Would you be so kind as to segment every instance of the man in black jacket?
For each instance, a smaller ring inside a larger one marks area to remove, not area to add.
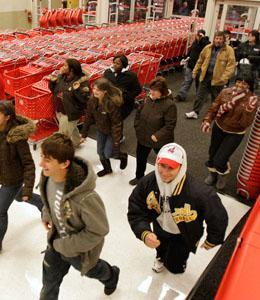
[[[121,111],[123,120],[127,118],[132,111],[134,107],[135,98],[141,93],[142,89],[138,80],[137,76],[133,71],[129,71],[128,60],[125,55],[116,55],[113,60],[113,66],[105,71],[103,76],[110,81],[117,87],[122,91],[123,97],[124,102],[121,108]]]
[[[200,31],[199,29],[196,35],[195,40],[192,45],[188,55],[188,60],[187,67],[186,67],[184,80],[182,84],[181,88],[177,96],[175,97],[176,101],[185,101],[186,98],[193,81],[192,75],[192,71],[199,57],[200,53],[204,47],[210,43],[208,38],[209,37],[205,36],[205,31],[201,29]],[[199,80],[198,75],[195,81],[196,90],[197,90],[199,85]]]
[[[137,187],[133,191],[129,199],[128,220],[133,231],[137,238],[143,241],[145,245],[151,248],[155,248],[157,253],[153,268],[154,272],[160,272],[166,267],[171,273],[183,273],[186,267],[186,263],[190,252],[195,253],[203,233],[203,222],[205,219],[207,226],[207,236],[201,247],[207,250],[223,242],[228,221],[228,217],[226,211],[214,189],[211,188],[193,179],[186,173],[187,169],[187,160],[185,150],[179,145],[175,143],[171,143],[162,147],[157,157],[155,171],[142,178],[138,183]],[[150,223],[153,223],[153,229],[151,229]]]

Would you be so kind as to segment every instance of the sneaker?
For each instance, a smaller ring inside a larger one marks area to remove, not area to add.
[[[160,259],[161,258],[156,258],[154,261],[154,263],[152,269],[154,272],[158,273],[162,272],[165,268],[164,264],[163,263]]]
[[[204,183],[211,186],[215,184],[217,180],[218,174],[215,172],[209,172],[208,176],[205,178]]]
[[[198,119],[198,114],[194,111],[192,111],[188,113],[185,113],[186,118],[189,119]]]
[[[112,268],[113,274],[111,279],[107,285],[105,285],[104,290],[105,295],[110,295],[116,290],[119,278],[120,269],[116,266],[112,266]]]
[[[131,185],[134,186],[138,184],[139,179],[135,178],[129,181],[130,186]]]

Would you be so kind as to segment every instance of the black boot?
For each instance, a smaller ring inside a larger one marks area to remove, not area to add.
[[[211,186],[215,184],[217,180],[218,176],[218,173],[214,172],[209,172],[208,176],[205,178],[204,183],[206,183],[206,184]]]
[[[107,283],[105,284],[104,291],[105,295],[110,295],[116,290],[119,278],[120,269],[116,266],[113,266],[112,269],[112,273],[111,277]]]
[[[120,169],[122,169],[122,170],[126,168],[128,163],[128,157],[127,153],[120,153]]]
[[[223,190],[225,188],[227,179],[227,174],[222,174],[224,175],[219,175],[218,178],[216,185],[216,188],[219,190]]]
[[[98,177],[102,177],[108,174],[112,173],[112,169],[111,167],[110,160],[108,159],[102,159],[104,160],[100,160],[102,165],[104,169],[98,172],[97,175]]]

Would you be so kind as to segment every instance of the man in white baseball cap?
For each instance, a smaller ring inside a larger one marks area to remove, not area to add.
[[[203,234],[203,222],[205,219],[207,226],[207,236],[201,247],[207,250],[223,242],[228,221],[228,217],[226,211],[214,189],[192,178],[187,172],[187,160],[185,150],[179,145],[175,143],[171,143],[162,147],[157,156],[155,170],[140,180],[130,196],[129,201],[128,220],[133,231],[137,238],[141,240],[150,248],[156,249],[156,258],[152,269],[156,272],[161,272],[166,267],[171,273],[183,273],[186,268],[186,263],[190,252],[195,253],[200,240]]]

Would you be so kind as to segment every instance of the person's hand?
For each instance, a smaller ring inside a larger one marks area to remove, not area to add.
[[[50,230],[52,226],[51,225],[49,222],[42,222],[46,230]]]
[[[210,123],[205,121],[205,123],[204,121],[201,125],[201,129],[203,133],[209,133],[211,128],[210,125]]]
[[[80,144],[84,143],[86,140],[86,138],[81,137],[79,143]]]
[[[73,89],[75,90],[79,88],[80,86],[80,82],[79,81],[75,81],[73,84]]]
[[[160,242],[157,238],[157,237],[154,233],[150,232],[152,233],[148,233],[145,237],[144,241],[145,245],[149,247],[150,248],[156,248],[160,246]]]
[[[252,111],[256,108],[258,100],[259,99],[255,96],[256,97],[250,97],[247,107],[247,110]]]
[[[158,142],[158,140],[155,135],[152,135],[151,138],[153,142]]]
[[[58,77],[54,75],[50,75],[50,81],[54,81],[53,82],[57,80]]]
[[[63,65],[60,69],[60,73],[63,74],[67,73],[66,72],[66,69]]]
[[[22,201],[28,201],[29,199],[29,197],[27,196],[23,196],[22,199]]]
[[[206,241],[200,246],[200,247],[206,250],[209,250],[215,247],[215,245],[211,244]]]
[[[195,79],[196,79],[196,77],[197,75],[193,73],[192,74],[192,78]]]

